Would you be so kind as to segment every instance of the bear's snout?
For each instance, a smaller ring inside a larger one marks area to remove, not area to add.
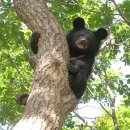
[[[82,49],[86,49],[88,44],[88,41],[85,36],[81,36],[77,41],[76,43],[79,48]]]

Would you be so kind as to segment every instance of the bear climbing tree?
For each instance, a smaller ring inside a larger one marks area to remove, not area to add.
[[[38,43],[39,49],[37,54],[35,60],[36,65],[35,66],[33,82],[31,86],[31,90],[25,110],[24,114],[22,118],[16,125],[12,130],[61,130],[64,120],[65,116],[75,108],[77,104],[77,101],[73,93],[70,88],[68,80],[68,76],[66,64],[69,58],[68,48],[65,36],[60,26],[54,17],[49,11],[46,5],[47,0],[14,0],[14,5],[18,15],[19,15],[29,28],[34,32],[40,32],[41,36]]]
[[[70,60],[69,61],[67,64],[67,68],[69,73],[69,80],[70,86],[73,92],[77,99],[80,99],[84,93],[86,89],[87,83],[87,78],[88,80],[90,73],[91,75],[92,68],[95,60],[95,56],[96,56],[100,48],[101,44],[101,40],[105,39],[107,37],[108,33],[106,29],[102,28],[98,29],[97,31],[93,31],[85,27],[85,22],[83,18],[79,17],[73,20],[73,29],[68,33],[66,37],[68,45],[69,45]],[[40,37],[40,33],[38,32],[36,32],[32,34],[31,42],[30,42],[32,50],[34,54],[37,54],[38,50],[38,42]],[[23,94],[19,99],[19,104],[26,105],[26,102],[28,98],[28,96],[27,94]]]

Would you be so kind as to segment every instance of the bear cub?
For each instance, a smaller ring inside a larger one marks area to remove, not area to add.
[[[87,81],[88,78],[91,73],[93,65],[95,60],[95,56],[96,56],[100,48],[101,44],[101,40],[105,39],[108,35],[108,33],[106,29],[102,28],[100,28],[96,31],[91,31],[91,30],[86,28],[85,26],[85,22],[83,18],[77,17],[79,18],[74,19],[73,24],[73,29],[67,34],[66,38],[69,46],[70,60],[68,64],[69,80],[71,88],[75,95],[77,99],[80,99],[84,93],[86,89]]]
[[[85,22],[83,18],[79,17],[73,20],[73,29],[67,34],[66,38],[68,43],[70,56],[70,60],[67,66],[69,74],[69,82],[72,90],[77,99],[80,99],[84,93],[86,89],[87,81],[88,78],[91,73],[93,65],[95,60],[95,56],[96,56],[100,48],[101,44],[101,40],[105,39],[108,35],[108,34],[107,30],[103,28],[99,28],[97,31],[93,31],[85,27]],[[30,42],[31,46],[31,48],[34,54],[37,54],[38,50],[38,42],[40,35],[40,33],[36,32],[32,34],[32,37]],[[23,96],[20,102],[25,98],[28,98],[28,95],[25,94],[25,96]],[[20,103],[22,104],[20,105],[26,105],[24,104]]]

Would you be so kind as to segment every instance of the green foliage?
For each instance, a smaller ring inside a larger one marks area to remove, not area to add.
[[[71,114],[69,114],[66,119],[64,123],[63,130],[73,130],[77,128],[78,130],[79,127],[75,121],[73,119],[73,115]]]
[[[130,1],[128,0],[124,0],[124,1],[120,6],[120,7],[122,11],[122,12],[129,21],[130,19],[130,7],[129,9],[130,5]]]
[[[119,126],[121,130],[129,130],[130,128],[130,117],[129,119],[130,115],[130,109],[129,107],[121,106],[117,108],[117,113],[116,113],[118,121]],[[96,120],[95,125],[96,130],[115,130],[115,128],[114,128],[112,119],[108,115],[104,113],[105,114],[101,117],[97,118],[97,122]]]
[[[103,105],[109,107],[111,103],[111,97],[108,88],[111,90],[115,97],[119,94],[124,96],[126,105],[130,107],[130,76],[129,72],[124,72],[120,66],[121,63],[123,66],[130,65],[130,28],[124,20],[119,15],[117,10],[114,5],[109,0],[106,4],[104,0],[49,0],[48,5],[50,9],[57,19],[63,28],[65,33],[72,28],[72,21],[75,17],[79,16],[85,18],[86,26],[91,29],[95,30],[101,27],[106,27],[110,33],[112,37],[108,39],[109,42],[106,41],[106,44],[103,44],[102,48],[96,60],[93,73],[91,76],[87,86],[87,90],[84,96],[80,102],[82,103],[86,103],[93,98],[100,101]],[[0,123],[4,125],[5,124],[13,125],[18,121],[24,108],[16,104],[15,100],[16,96],[29,91],[30,86],[32,81],[33,74],[33,70],[30,65],[29,62],[32,53],[30,49],[29,40],[31,33],[24,24],[20,20],[16,13],[11,0],[1,0],[0,3],[0,64],[1,62],[0,68],[1,72],[0,73]],[[129,129],[129,116],[126,115],[130,113],[127,107],[119,107],[117,114],[118,120],[122,130]],[[88,126],[77,121],[73,120],[73,116],[69,115],[64,124],[63,130],[77,130],[81,129],[88,130]],[[101,130],[114,129],[112,121],[109,116],[105,114],[102,118],[97,121],[96,128],[100,128]],[[119,6],[121,10],[123,15],[130,21],[130,0],[124,0]],[[121,119],[120,113],[123,117]]]
[[[29,87],[31,83],[32,77],[33,72],[28,62],[29,60],[30,51],[28,43],[28,39],[27,34],[23,28],[24,24],[20,21],[15,11],[11,2],[9,1],[2,1],[0,7],[0,64],[1,62],[0,69],[1,70],[0,77],[0,123],[3,124],[13,124],[18,121],[18,119],[22,116],[20,116],[22,111],[23,113],[23,108],[17,105],[16,104],[16,96],[26,92]]]
[[[89,130],[88,126],[85,124],[81,124],[79,118],[76,122],[75,120],[77,120],[73,118],[74,115],[72,113],[70,114],[66,117],[63,127],[63,129],[61,130],[81,130],[79,129],[84,130]]]

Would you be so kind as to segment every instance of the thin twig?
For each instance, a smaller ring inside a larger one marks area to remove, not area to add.
[[[96,98],[90,89],[89,87],[88,89],[90,93],[93,97],[100,105],[105,112],[111,117],[113,116],[108,112],[110,111],[107,111],[100,101]]]
[[[29,84],[29,83],[25,77],[24,79],[24,77],[19,70],[19,69],[9,54],[7,56],[14,66],[21,77]]]
[[[117,4],[116,4],[115,0],[111,0],[115,6],[120,15],[125,22],[130,26],[130,21],[123,15],[121,10]]]
[[[110,118],[112,118],[115,129],[116,130],[120,130],[119,127],[118,122],[117,124],[117,120],[115,108],[115,97],[116,97],[114,93],[115,92],[112,92],[108,84],[109,83],[106,83],[106,87],[108,92],[110,96],[111,101],[110,106],[112,113],[112,117]],[[105,71],[105,79],[108,81],[107,75]]]
[[[85,120],[85,119],[80,116],[76,111],[73,111],[73,112],[77,118],[78,118],[83,121],[86,125],[87,126],[92,130],[94,129],[90,126],[88,124]]]

